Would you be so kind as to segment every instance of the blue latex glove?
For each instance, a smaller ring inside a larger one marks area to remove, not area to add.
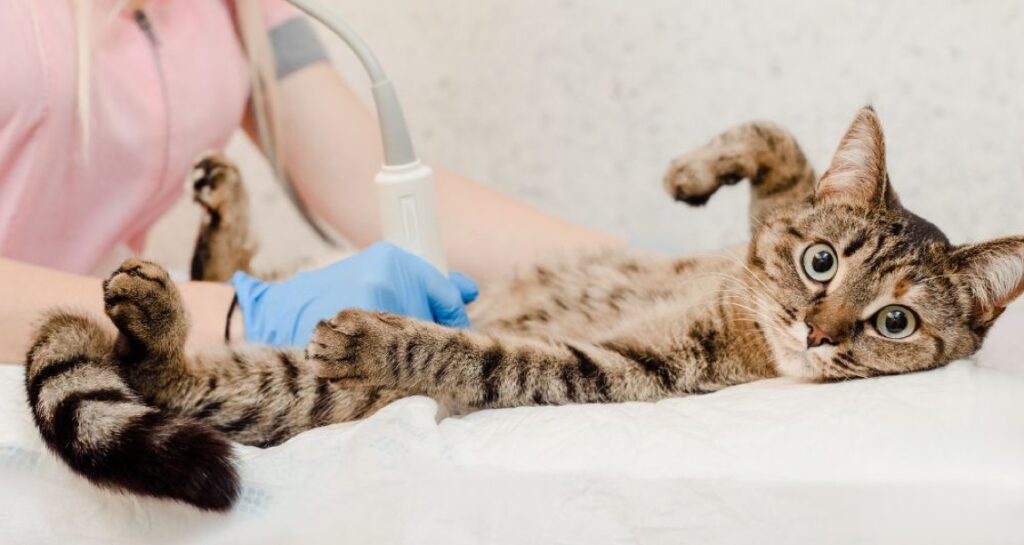
[[[330,318],[347,308],[396,313],[453,327],[465,328],[469,326],[465,305],[476,299],[479,291],[475,281],[455,272],[447,278],[423,259],[406,252],[389,243],[377,243],[355,255],[320,269],[301,273],[287,280],[279,282],[265,282],[237,271],[228,283],[234,286],[245,323],[246,341],[277,346],[306,346],[316,325],[321,320]]]

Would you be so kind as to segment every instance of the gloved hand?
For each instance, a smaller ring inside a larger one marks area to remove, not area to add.
[[[389,312],[431,321],[447,326],[465,328],[469,326],[465,305],[476,299],[479,290],[474,280],[455,272],[447,278],[423,259],[406,252],[389,243],[377,243],[351,257],[320,269],[301,273],[282,282],[265,282],[238,271],[228,282],[234,286],[244,321],[246,341],[277,346],[306,346],[316,325],[321,320],[330,318],[347,308]]]

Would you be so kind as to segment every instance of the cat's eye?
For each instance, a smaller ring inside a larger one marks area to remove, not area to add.
[[[825,243],[816,243],[807,248],[804,253],[802,259],[803,268],[808,277],[815,281],[823,283],[830,281],[835,276],[838,269],[838,258],[833,248],[829,245]]]
[[[902,339],[908,337],[916,331],[918,326],[917,319],[914,313],[908,308],[898,305],[890,305],[882,309],[877,313],[874,321],[876,330],[884,337],[892,339]]]

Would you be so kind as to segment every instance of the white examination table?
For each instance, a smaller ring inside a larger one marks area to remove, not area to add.
[[[947,544],[1024,543],[1024,375],[991,366],[1024,368],[1024,313],[1006,317],[977,365],[964,361],[929,373],[815,386],[782,379],[740,386],[709,395],[645,404],[528,408],[485,412],[435,422],[435,403],[425,398],[402,399],[366,421],[313,430],[273,449],[239,448],[245,486],[238,506],[228,515],[203,514],[183,505],[123,496],[96,489],[70,472],[42,447],[25,404],[20,366],[0,366],[0,543],[216,543],[589,544],[610,543],[781,544],[910,543]]]

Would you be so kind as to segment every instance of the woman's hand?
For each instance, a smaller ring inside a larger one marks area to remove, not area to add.
[[[244,320],[246,341],[279,346],[303,346],[307,344],[317,323],[349,308],[396,313],[453,327],[469,327],[465,305],[476,299],[478,292],[476,282],[455,272],[448,279],[424,260],[387,243],[377,243],[351,257],[317,270],[301,273],[285,281],[275,283],[265,282],[239,272],[229,281],[235,288]]]

